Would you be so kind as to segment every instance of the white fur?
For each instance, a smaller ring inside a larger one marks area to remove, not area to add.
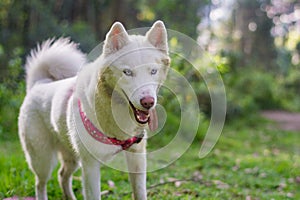
[[[108,136],[124,140],[145,131],[145,126],[136,122],[129,111],[130,107],[127,101],[131,101],[136,108],[143,109],[140,100],[146,96],[152,96],[156,100],[157,90],[166,78],[167,70],[169,63],[166,30],[162,22],[158,20],[145,36],[136,36],[128,35],[121,23],[116,22],[107,35],[102,55],[92,63],[86,64],[86,56],[77,49],[77,45],[66,39],[48,40],[31,53],[27,60],[26,68],[27,76],[27,93],[21,108],[19,118],[19,134],[27,161],[36,178],[36,196],[38,200],[43,200],[47,199],[46,185],[53,169],[56,165],[58,157],[61,163],[61,167],[59,171],[59,181],[65,199],[76,199],[72,189],[72,174],[80,164],[82,168],[83,192],[86,200],[92,200],[101,199],[100,192],[100,160],[105,161],[112,158],[115,154],[121,150],[120,146],[103,144],[90,137],[82,126],[76,104],[79,98],[84,111],[92,122],[103,132]],[[134,198],[140,200],[146,200],[146,138],[139,143],[133,145],[125,152]],[[121,102],[117,101],[103,90],[105,84],[113,84],[115,91],[119,94],[123,94]],[[130,69],[134,75],[128,76],[123,74],[123,69]],[[113,109],[117,109],[117,116],[110,115],[113,103]],[[106,80],[100,78],[107,73],[112,79]],[[157,69],[157,74],[151,74],[151,69]],[[83,64],[82,71],[77,74]],[[81,136],[86,138],[83,143]],[[87,150],[84,142],[89,145]],[[111,80],[116,79],[116,84]]]
[[[84,64],[86,60],[85,55],[80,52],[77,48],[77,44],[73,43],[67,38],[61,38],[57,40],[51,39],[46,41],[40,45],[38,45],[36,50],[31,51],[31,55],[27,59],[25,67],[27,74],[27,91],[38,81],[42,82],[59,80],[75,76],[79,70],[80,66]]]

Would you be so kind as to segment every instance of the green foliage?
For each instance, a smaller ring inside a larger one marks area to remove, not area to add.
[[[288,75],[286,76],[282,76],[279,80],[279,81],[283,87],[281,89],[281,93],[279,93],[281,100],[282,98],[282,102],[283,108],[285,108],[292,111],[300,111],[300,74],[299,69],[300,68],[294,67],[290,69]]]
[[[24,74],[23,68],[21,66],[21,60],[20,55],[24,51],[20,48],[15,48],[13,52],[15,58],[10,60],[7,67],[8,75],[2,78],[0,88],[0,108],[1,106],[0,115],[0,140],[4,139],[5,140],[10,140],[16,138],[17,134],[17,119],[19,111],[20,106],[23,100],[25,93],[25,83],[23,78]]]
[[[247,114],[254,111],[266,109],[285,109],[295,111],[299,111],[300,107],[298,102],[300,97],[298,92],[299,88],[299,75],[296,71],[292,73],[287,77],[273,73],[272,72],[254,68],[247,67],[236,72],[226,74],[223,76],[226,87],[227,93],[228,111],[228,115],[231,116],[238,114]]]
[[[178,0],[169,1],[169,0],[149,0],[147,1],[141,1],[144,3],[140,3],[140,7],[141,13],[139,19],[147,21],[152,21],[155,19],[160,19],[164,20],[167,25],[167,28],[175,30],[180,30],[184,33],[195,39],[197,35],[197,31],[196,29],[199,22],[200,18],[197,14],[199,8],[209,3],[208,1],[194,0],[188,0],[184,1]],[[182,22],[185,24],[183,29]]]
[[[276,93],[278,88],[274,87],[274,84],[276,84],[276,80],[272,74],[255,69],[240,69],[239,72],[231,74],[224,75],[224,80],[227,87],[227,91],[228,111],[229,114],[237,114],[236,111],[245,113],[260,109],[267,109],[276,108],[280,107],[280,103],[277,97]]]
[[[284,109],[294,111],[300,111],[300,92],[299,88],[300,82],[300,75],[297,67],[291,67],[286,75],[275,72],[274,71],[266,70],[258,65],[254,65],[241,67],[237,67],[235,59],[239,55],[224,53],[215,55],[205,54],[198,58],[197,62],[199,66],[193,66],[181,57],[175,55],[171,55],[172,59],[172,68],[184,76],[189,82],[193,88],[196,94],[201,111],[208,116],[210,115],[211,101],[207,85],[202,76],[211,70],[217,69],[221,75],[225,85],[227,101],[227,113],[228,119],[235,117],[245,116],[253,112],[266,109]],[[174,111],[178,105],[168,104],[165,107],[170,108],[170,111]],[[167,99],[172,99],[172,97],[168,97]],[[184,95],[184,90],[181,94]]]
[[[96,36],[91,27],[83,21],[77,21],[71,24],[65,23],[62,24],[62,29],[59,31],[62,32],[58,35],[62,35],[66,37],[71,37],[72,40],[78,42],[80,45],[80,49],[84,52],[90,52],[98,43],[96,39]],[[88,32],[88,36],[87,38],[87,34]]]

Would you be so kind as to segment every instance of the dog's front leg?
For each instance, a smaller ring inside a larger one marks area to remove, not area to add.
[[[82,161],[82,179],[83,191],[84,199],[87,200],[99,200],[101,199],[100,192],[100,163],[91,156],[86,156]]]
[[[133,192],[134,199],[137,200],[145,200],[147,199],[146,180],[146,148],[145,150],[146,142],[144,141],[140,142],[142,143],[132,146],[129,150],[129,152],[126,152],[126,156],[129,173],[129,177],[131,184]]]

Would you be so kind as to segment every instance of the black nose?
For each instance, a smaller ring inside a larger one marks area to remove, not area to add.
[[[154,98],[150,96],[146,96],[148,97],[143,97],[140,101],[141,104],[144,108],[149,109],[152,107],[153,107],[154,103]]]

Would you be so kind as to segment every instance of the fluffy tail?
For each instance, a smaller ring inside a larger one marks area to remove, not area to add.
[[[32,50],[30,54],[27,58],[25,67],[27,76],[26,78],[27,86],[27,92],[33,87],[35,83],[40,82],[49,82],[63,79],[75,76],[83,64],[86,63],[86,56],[77,48],[77,44],[73,43],[67,38],[61,38],[56,40],[50,39],[37,46],[36,50]]]

